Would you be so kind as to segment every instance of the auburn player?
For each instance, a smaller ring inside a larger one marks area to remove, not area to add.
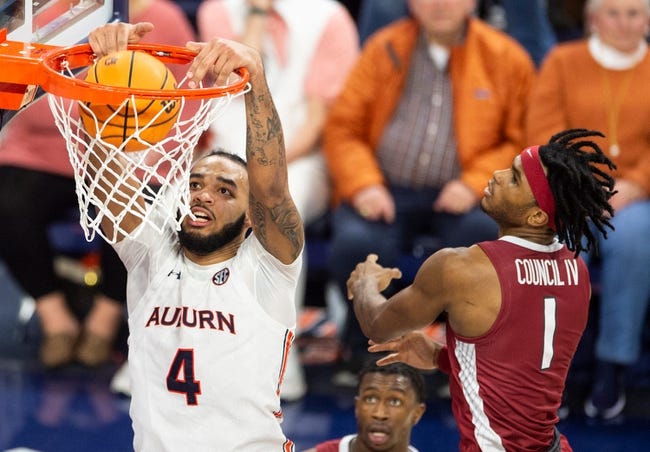
[[[184,218],[179,232],[168,226],[161,233],[132,212],[149,208],[140,195],[129,200],[129,209],[122,218],[119,231],[138,233],[117,240],[114,247],[128,270],[127,304],[129,313],[129,366],[132,396],[130,411],[133,422],[135,451],[213,451],[288,452],[295,448],[280,429],[280,386],[295,328],[294,296],[301,267],[304,238],[303,224],[289,192],[282,127],[267,86],[261,57],[258,51],[237,42],[215,38],[206,43],[188,43],[190,50],[199,51],[189,68],[190,86],[209,74],[222,85],[235,68],[245,67],[250,75],[250,91],[245,94],[247,133],[246,162],[232,153],[216,152],[196,160],[190,172],[190,207],[193,215]],[[88,40],[98,56],[123,48],[152,30],[152,24],[108,24],[91,33]],[[116,214],[125,208],[113,201],[106,206]],[[101,224],[110,237],[115,226],[106,220]],[[118,189],[128,194],[128,178]],[[110,169],[115,174],[122,168],[113,163]]]

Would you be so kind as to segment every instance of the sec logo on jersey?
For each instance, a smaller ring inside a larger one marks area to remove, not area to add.
[[[229,278],[230,272],[228,268],[224,268],[218,272],[213,275],[212,280],[213,283],[218,286],[225,284]]]

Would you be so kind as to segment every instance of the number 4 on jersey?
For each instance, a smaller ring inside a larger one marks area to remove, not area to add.
[[[177,393],[184,394],[188,405],[198,405],[197,395],[201,394],[201,388],[200,381],[195,380],[194,371],[194,351],[191,349],[178,349],[170,368],[166,380],[168,391]]]

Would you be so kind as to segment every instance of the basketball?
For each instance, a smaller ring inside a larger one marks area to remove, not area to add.
[[[83,107],[79,107],[79,113],[85,128],[91,136],[95,136],[99,127],[101,139],[119,148],[125,141],[124,150],[129,152],[143,150],[165,138],[175,122],[180,105],[179,101],[154,99],[132,98],[122,105],[103,105],[83,102],[93,112],[97,120]],[[126,50],[107,55],[98,60],[89,70],[86,81],[108,86],[166,90],[176,89],[175,77],[163,62],[145,52]],[[140,140],[130,138],[139,129]]]

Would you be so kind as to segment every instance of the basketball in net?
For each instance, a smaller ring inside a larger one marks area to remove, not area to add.
[[[87,131],[92,136],[96,136],[98,129],[102,140],[126,151],[141,151],[165,138],[174,124],[179,112],[180,102],[173,99],[147,99],[133,97],[118,105],[95,104],[85,101],[79,108],[80,117]],[[86,81],[108,86],[142,89],[171,90],[176,88],[176,79],[164,63],[153,56],[141,51],[125,50],[107,55],[98,60],[90,69],[86,77]]]
[[[190,65],[198,53],[185,48],[158,44],[131,44],[128,51],[119,52],[97,60],[89,44],[80,45],[46,50],[40,58],[42,73],[25,81],[37,82],[48,93],[48,100],[56,125],[65,140],[75,179],[75,187],[79,203],[80,223],[88,240],[92,240],[97,234],[112,244],[124,237],[135,238],[140,232],[149,228],[159,231],[171,226],[178,230],[184,217],[192,214],[190,207],[190,170],[197,144],[203,134],[215,120],[225,113],[232,100],[250,90],[248,70],[237,67],[224,85],[203,86],[203,81],[198,81],[198,86],[186,87],[187,77],[176,82],[165,65]],[[123,220],[126,214],[141,221],[146,226],[133,229]],[[18,44],[15,53],[20,56],[24,45]],[[114,226],[107,231],[101,226],[108,223]],[[0,80],[5,73],[0,70]]]

